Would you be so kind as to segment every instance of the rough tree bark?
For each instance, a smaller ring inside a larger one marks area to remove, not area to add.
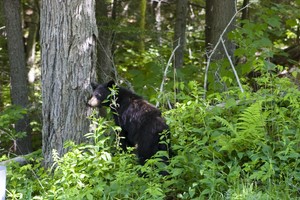
[[[10,68],[11,90],[11,94],[12,104],[21,106],[24,108],[28,107],[29,103],[28,96],[28,90],[27,71],[26,67],[25,54],[21,22],[21,14],[20,0],[4,0],[4,9],[6,21],[6,26],[8,49]],[[17,142],[16,149],[18,154],[26,154],[32,151],[31,138],[31,134],[30,130],[29,119],[26,114],[23,119],[19,120],[15,125],[15,130],[18,132],[25,132],[28,134],[23,138],[17,139],[16,144]]]
[[[41,33],[42,67],[42,97],[43,105],[42,109],[43,117],[43,144],[44,164],[47,168],[53,164],[52,153],[54,149],[61,157],[67,150],[63,148],[65,141],[70,140],[80,143],[83,139],[83,135],[89,131],[89,122],[87,118],[89,112],[86,103],[89,96],[90,82],[96,80],[95,63],[96,56],[95,47],[97,32],[95,13],[95,4],[94,0],[68,0],[62,1],[42,0],[41,5]]]
[[[175,68],[177,68],[182,67],[184,59],[184,52],[186,40],[186,21],[188,6],[188,1],[186,0],[177,0],[176,5],[176,20],[174,30],[174,39],[173,48],[175,48],[179,45],[178,44],[180,45],[175,52],[175,56],[174,63]]]
[[[230,21],[234,15],[236,11],[236,0],[221,0],[223,1],[215,0],[206,0],[206,28],[205,32],[206,40],[206,47],[208,51],[212,50],[217,43],[221,35]],[[227,34],[235,28],[235,22],[233,21],[228,28],[224,35],[225,45],[230,56],[233,58],[233,54],[235,49],[235,45],[227,39]],[[224,49],[221,43],[220,43],[217,48],[212,57],[212,60],[218,60],[226,57]]]

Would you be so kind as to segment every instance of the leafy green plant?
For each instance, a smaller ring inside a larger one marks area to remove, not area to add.
[[[34,158],[32,163],[21,167],[16,164],[8,165],[8,199],[151,199],[251,199],[255,198],[268,199],[297,199],[300,179],[299,172],[299,149],[300,139],[299,134],[300,126],[298,122],[300,109],[299,100],[300,92],[292,82],[285,78],[280,78],[270,75],[256,79],[262,88],[255,93],[246,92],[242,94],[235,90],[231,90],[225,93],[216,93],[208,96],[206,101],[202,99],[203,93],[201,87],[195,82],[180,86],[182,90],[174,109],[164,112],[172,136],[171,141],[173,154],[167,167],[160,162],[161,151],[142,166],[138,164],[132,148],[127,152],[122,152],[118,146],[118,133],[121,129],[115,126],[112,121],[108,121],[103,118],[92,117],[94,131],[87,134],[89,143],[76,145],[70,141],[66,146],[70,151],[62,157],[55,156],[55,165],[51,173],[41,167],[42,160]],[[159,173],[163,168],[170,174],[162,177]]]
[[[226,127],[225,131],[226,130],[232,134],[230,136],[226,135],[221,136],[222,140],[218,140],[218,143],[222,146],[220,150],[225,150],[229,152],[236,151],[241,152],[247,149],[255,148],[256,146],[265,141],[266,132],[265,128],[266,120],[265,113],[262,113],[262,107],[261,102],[256,102],[247,108],[239,115],[238,120],[235,126],[231,124],[225,119],[218,116],[214,117],[215,120],[221,123],[223,127]]]
[[[11,106],[6,108],[1,112],[0,113],[0,150],[1,154],[9,152],[9,148],[13,148],[14,142],[19,138],[20,138],[24,137],[26,133],[24,132],[16,132],[14,128],[14,124],[19,120],[23,118],[23,116],[27,113],[26,109],[23,108],[19,106]]]

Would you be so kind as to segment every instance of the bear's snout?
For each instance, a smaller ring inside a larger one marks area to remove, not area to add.
[[[88,101],[88,105],[92,107],[98,107],[100,104],[99,100],[94,96],[92,96],[92,98]]]

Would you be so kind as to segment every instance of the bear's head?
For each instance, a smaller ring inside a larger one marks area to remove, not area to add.
[[[92,107],[101,107],[102,105],[106,106],[110,104],[106,101],[108,97],[111,93],[111,90],[108,88],[112,88],[115,83],[114,81],[110,81],[107,83],[101,84],[91,83],[92,89],[93,89],[93,93],[92,96],[88,102],[88,105]]]

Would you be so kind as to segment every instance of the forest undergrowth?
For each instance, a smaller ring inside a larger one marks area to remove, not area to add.
[[[14,163],[8,164],[7,191],[7,199],[157,199],[296,199],[300,194],[300,170],[299,165],[300,147],[299,125],[300,107],[300,91],[288,78],[280,78],[270,73],[256,79],[260,89],[256,92],[252,92],[247,87],[242,94],[238,88],[232,88],[226,92],[207,94],[207,98],[203,100],[203,90],[196,81],[181,85],[181,92],[176,95],[177,99],[173,109],[169,110],[165,109],[163,113],[170,128],[173,155],[168,166],[158,161],[160,152],[143,166],[138,165],[134,154],[129,152],[121,152],[118,146],[118,135],[120,128],[115,126],[113,122],[105,118],[91,117],[95,130],[91,133],[85,134],[89,142],[77,145],[69,141],[65,146],[71,150],[61,158],[53,151],[55,163],[50,172],[42,167],[42,155],[38,153],[27,159],[31,162],[24,166]],[[165,176],[158,175],[161,169],[168,171],[169,175]]]

